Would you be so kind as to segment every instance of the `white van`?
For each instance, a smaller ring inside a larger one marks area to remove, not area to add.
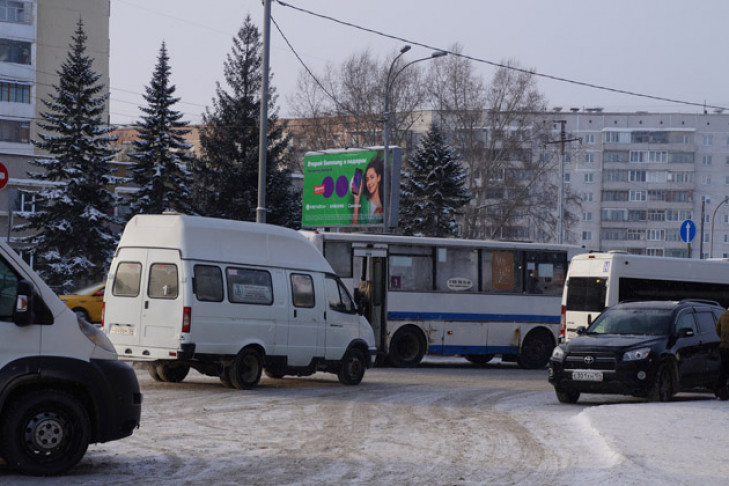
[[[343,384],[358,384],[374,361],[376,351],[372,327],[358,312],[353,300],[328,263],[312,244],[294,230],[270,225],[175,214],[137,215],[125,227],[110,268],[104,300],[103,326],[122,359],[147,362],[151,376],[158,381],[178,382],[183,380],[191,367],[208,376],[218,376],[226,386],[247,389],[257,385],[263,370],[270,377],[289,375],[305,376],[320,371],[336,373]]]
[[[561,312],[561,337],[565,342],[576,336],[578,328],[587,326],[605,309],[623,301],[705,299],[718,302],[725,309],[729,304],[729,263],[722,260],[707,260],[637,255],[616,251],[580,254],[572,258],[563,292]]]
[[[0,241],[0,457],[9,467],[25,474],[38,475],[53,475],[65,472],[80,461],[90,443],[111,441],[131,435],[139,425],[142,397],[135,372],[131,367],[118,361],[112,344],[100,330],[76,316],[9,246]]]

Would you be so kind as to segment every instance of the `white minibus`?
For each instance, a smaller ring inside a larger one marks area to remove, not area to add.
[[[606,308],[623,301],[678,300],[689,298],[712,300],[726,308],[729,304],[729,263],[722,260],[705,260],[635,255],[623,252],[582,253],[572,258],[568,272],[562,299],[562,339],[568,340],[575,336],[579,327],[586,326]]]
[[[103,327],[114,344],[121,359],[146,362],[152,377],[159,381],[178,382],[184,379],[191,368],[209,376],[218,376],[225,385],[241,389],[251,388],[258,384],[262,372],[275,379],[288,375],[306,376],[318,371],[336,373],[343,384],[358,384],[374,360],[375,348],[372,328],[356,307],[349,293],[320,253],[297,231],[271,225],[174,214],[134,216],[125,227],[109,271],[104,301]]]

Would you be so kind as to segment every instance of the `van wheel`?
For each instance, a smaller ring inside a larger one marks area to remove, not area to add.
[[[173,362],[174,363],[167,363],[155,365],[156,371],[162,382],[177,383],[182,382],[185,378],[190,370],[190,366],[186,364]]]
[[[395,367],[415,367],[420,363],[425,353],[425,344],[419,332],[413,328],[403,328],[396,332],[390,343],[388,356],[390,364]]]
[[[250,389],[254,387],[259,383],[263,368],[263,360],[261,355],[255,348],[244,348],[237,356],[233,363],[229,374],[232,385],[238,389]]]
[[[79,462],[87,450],[91,434],[90,420],[87,411],[75,397],[65,392],[57,390],[46,390],[32,392],[13,401],[10,405],[0,428],[0,434],[3,438],[3,455],[8,465],[15,468],[22,473],[36,476],[47,475],[57,475],[67,471]]]
[[[520,351],[517,360],[517,364],[521,367],[527,369],[540,369],[545,367],[548,363],[555,346],[552,336],[546,330],[534,330],[527,335],[522,343]]]
[[[656,375],[656,379],[649,392],[647,397],[649,401],[656,401],[665,402],[670,401],[674,393],[673,388],[673,383],[670,368],[665,364],[661,364]]]
[[[350,348],[345,354],[341,361],[338,376],[340,383],[347,385],[358,385],[362,380],[364,376],[366,368],[366,364],[364,355],[360,349],[354,348]]]

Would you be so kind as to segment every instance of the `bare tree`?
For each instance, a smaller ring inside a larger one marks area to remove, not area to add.
[[[415,119],[413,112],[422,106],[426,98],[422,71],[417,65],[402,69],[407,62],[401,58],[393,65],[393,61],[398,53],[394,53],[381,63],[366,50],[350,57],[337,67],[327,66],[324,73],[313,77],[311,73],[304,71],[299,75],[297,93],[288,100],[294,114],[299,118],[300,134],[296,144],[300,149],[317,150],[332,148],[361,147],[382,144],[383,116],[387,77],[391,66],[397,75],[390,79],[390,137],[392,145],[402,144]]]

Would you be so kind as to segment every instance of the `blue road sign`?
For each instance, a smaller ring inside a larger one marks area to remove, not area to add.
[[[681,223],[680,234],[682,240],[688,243],[692,241],[695,236],[696,232],[696,228],[695,223],[691,220],[686,220]]]

